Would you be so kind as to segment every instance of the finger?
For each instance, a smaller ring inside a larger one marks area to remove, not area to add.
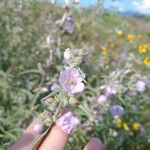
[[[72,112],[68,112],[66,113],[61,117],[60,118],[56,124],[56,125],[52,127],[51,131],[49,132],[47,136],[43,142],[40,146],[39,150],[62,150],[64,149],[69,137],[69,136],[71,133],[73,129],[79,122],[79,120],[74,116]]]
[[[84,149],[85,150],[103,150],[103,145],[101,140],[97,138],[96,139],[95,137],[91,139],[87,144]]]
[[[30,125],[25,129],[27,130],[24,130],[22,135],[20,139],[14,144],[12,145],[11,150],[28,150],[29,148],[29,146],[32,142],[36,136],[42,132],[44,127],[43,124],[40,123],[37,119],[33,119],[33,120]]]

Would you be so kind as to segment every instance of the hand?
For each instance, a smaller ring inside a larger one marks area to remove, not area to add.
[[[59,122],[55,124],[47,134],[40,142],[36,148],[36,150],[64,150],[66,144],[69,138],[69,136],[74,126],[74,124],[68,121],[71,121],[68,119],[72,119],[76,120],[76,117],[74,117],[72,112],[67,112],[57,121]],[[44,128],[42,124],[41,125],[37,119],[33,119],[33,120],[31,123],[23,133],[21,137],[11,148],[11,150],[29,150],[29,147],[32,142],[37,135],[41,133]],[[87,144],[84,149],[85,150],[102,150],[103,145],[100,139],[96,138],[92,138]],[[67,121],[67,125],[66,123]]]

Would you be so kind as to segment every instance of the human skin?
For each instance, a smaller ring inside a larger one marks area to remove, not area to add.
[[[65,133],[61,128],[61,127],[56,124],[55,124],[47,134],[37,145],[35,149],[36,150],[64,150],[68,140],[71,133],[69,134]],[[33,120],[28,127],[24,130],[22,135],[18,141],[12,145],[11,150],[29,150],[29,147],[32,142],[37,135],[42,131],[43,127],[43,125],[42,127],[37,119],[33,119]],[[91,139],[84,148],[84,150],[101,150],[103,149],[103,145],[100,139],[93,137],[95,138],[91,138]]]

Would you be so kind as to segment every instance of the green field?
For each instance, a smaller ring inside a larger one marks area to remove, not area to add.
[[[29,123],[34,116],[38,116],[37,112],[41,112],[43,109],[39,100],[51,92],[42,90],[54,82],[58,83],[59,73],[63,68],[63,53],[66,48],[74,49],[79,48],[86,50],[84,58],[80,68],[85,72],[86,76],[85,80],[87,81],[86,88],[81,94],[75,96],[78,102],[70,106],[80,118],[82,123],[73,134],[67,146],[67,150],[81,150],[85,144],[93,135],[101,138],[105,145],[105,149],[111,150],[133,150],[142,145],[140,148],[146,150],[150,147],[149,125],[150,105],[150,61],[148,66],[144,64],[144,59],[150,55],[150,18],[146,17],[134,17],[120,16],[112,12],[104,12],[97,6],[87,9],[72,8],[72,12],[74,20],[74,33],[68,34],[64,31],[64,27],[57,23],[59,22],[66,10],[61,6],[43,3],[27,2],[20,8],[19,4],[12,0],[5,2],[0,2],[0,91],[0,150],[9,149],[9,146],[20,137],[22,131]],[[113,83],[115,79],[124,86],[119,85],[120,93],[110,99],[109,105],[117,103],[123,106],[126,111],[126,115],[121,119],[125,122],[127,122],[132,129],[132,123],[136,121],[140,122],[145,129],[145,133],[134,133],[131,128],[129,132],[122,129],[117,129],[113,123],[113,119],[108,110],[104,110],[96,101],[96,96],[103,93],[100,87],[109,83]],[[134,84],[137,79],[146,81],[147,89],[142,93],[136,93]],[[103,117],[103,121],[97,120],[97,122],[90,121],[91,117],[88,113],[93,114],[95,110],[97,113],[97,118]],[[142,44],[148,45],[147,52],[139,53],[138,48]],[[119,132],[117,137],[112,137],[109,132],[110,130]],[[111,75],[112,71],[121,72],[119,77]],[[130,43],[128,39],[129,34],[134,35],[133,39]],[[46,39],[49,35],[51,40],[48,45]],[[124,72],[129,69],[131,71],[127,76]],[[136,107],[136,112],[132,111],[132,107]],[[132,93],[128,93],[127,88],[131,89]],[[122,35],[118,35],[118,31],[122,31]],[[79,106],[84,106],[81,110]],[[87,125],[87,128],[83,127]]]

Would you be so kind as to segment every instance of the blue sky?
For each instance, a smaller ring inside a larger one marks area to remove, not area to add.
[[[150,0],[115,0],[115,2],[114,2],[111,0],[105,0],[104,7],[108,9],[116,9],[122,12],[125,11],[136,11],[143,14],[147,14],[150,15]],[[95,4],[96,0],[80,0],[80,6],[90,6]],[[61,3],[65,0],[57,0],[60,2],[61,1]]]

